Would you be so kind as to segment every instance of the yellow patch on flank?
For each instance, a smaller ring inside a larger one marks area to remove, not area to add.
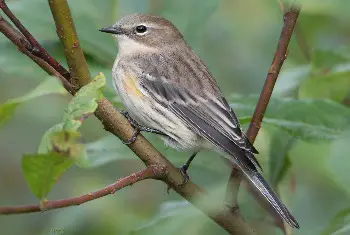
[[[123,80],[123,84],[125,89],[127,93],[128,94],[132,94],[138,97],[142,97],[143,95],[143,94],[140,89],[139,89],[136,81],[136,77],[131,75],[132,74],[126,74],[126,75]]]

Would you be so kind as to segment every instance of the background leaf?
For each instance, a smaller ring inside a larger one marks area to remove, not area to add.
[[[338,102],[342,102],[347,95],[350,89],[350,72],[339,72],[337,73],[329,74],[321,76],[313,77],[305,81],[301,86],[299,92],[299,98],[326,98]]]
[[[298,66],[290,68],[284,69],[280,72],[279,76],[277,81],[273,92],[273,96],[294,96],[294,93],[298,93],[300,85],[308,78],[311,70],[311,66],[309,65],[301,65],[303,66]]]
[[[327,51],[323,50],[316,50],[313,52],[311,64],[312,68],[309,74],[309,78],[302,83],[299,92],[299,98],[323,98],[330,99],[337,102],[341,102],[349,94],[350,88],[350,58],[349,54],[348,49],[342,47],[342,50],[338,49],[338,50]]]
[[[293,146],[295,144],[296,138],[288,135],[283,131],[276,130],[273,134],[271,141],[271,144],[269,156],[270,156],[269,161],[269,170],[270,182],[275,188],[283,178],[291,165],[291,163],[288,154],[290,150]]]
[[[0,105],[0,128],[9,120],[15,111],[17,107],[27,101],[43,96],[53,94],[57,94],[64,95],[69,93],[63,88],[63,87],[57,79],[53,77],[49,77],[43,82],[37,86],[34,90],[23,96],[17,98],[11,99]]]
[[[341,134],[346,128],[350,127],[350,109],[345,106],[336,103],[329,100],[322,100],[302,99],[298,100],[281,98],[276,98],[271,100],[268,107],[262,123],[270,124],[286,131],[291,135],[304,140],[314,141],[323,140],[333,140],[339,138]],[[246,115],[254,111],[255,104],[258,98],[253,96],[245,98],[231,98],[231,105],[238,115]]]
[[[41,199],[44,199],[54,184],[63,173],[73,164],[73,160],[64,155],[53,153],[28,155],[24,155],[22,159],[22,168],[27,182],[31,190],[35,196]]]
[[[337,214],[328,225],[324,230],[322,233],[322,235],[330,235],[328,234],[337,235],[344,235],[349,234],[350,230],[350,209],[345,209]]]
[[[112,162],[118,160],[123,160],[132,159],[131,157],[133,154],[129,151],[128,147],[119,140],[113,135],[109,135],[96,141],[86,144],[85,145],[86,154],[80,158],[77,164],[79,167],[88,168],[98,167]]]

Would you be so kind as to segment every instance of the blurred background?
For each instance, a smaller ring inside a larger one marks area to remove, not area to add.
[[[270,105],[255,145],[260,152],[258,159],[263,164],[264,174],[278,191],[282,199],[300,223],[300,230],[291,230],[287,234],[350,234],[350,156],[350,95],[350,39],[350,0],[309,0],[304,2],[296,31],[290,43],[288,58],[285,62],[274,92],[274,98]],[[111,69],[117,49],[111,36],[98,32],[98,29],[112,24],[124,15],[137,12],[157,14],[171,20],[180,30],[189,44],[208,66],[239,117],[249,117],[253,111],[275,51],[283,21],[277,0],[71,0],[69,3],[81,43],[92,75],[103,72],[109,83],[104,93],[120,108],[120,104],[111,87]],[[67,235],[124,234],[228,234],[203,214],[171,190],[168,195],[165,184],[147,179],[117,193],[80,206],[39,213],[5,216],[0,217],[1,234],[19,234],[38,235],[61,234]],[[0,129],[0,205],[19,205],[39,202],[27,186],[21,167],[22,155],[36,152],[42,136],[46,130],[62,120],[63,112],[71,98],[68,94],[51,94],[19,102],[13,115]],[[48,199],[58,199],[70,197],[96,190],[144,167],[141,161],[116,138],[107,133],[95,117],[90,117],[84,123],[81,130],[89,159],[84,167],[73,166],[61,177],[48,195]],[[0,34],[0,103],[27,94],[44,81],[49,79],[46,73],[16,49],[4,36]],[[41,0],[8,0],[8,5],[27,28],[56,59],[65,64],[64,54],[58,38],[47,1]],[[230,169],[214,152],[202,152],[195,160],[189,171],[192,180],[209,191],[218,202],[223,200]],[[261,234],[284,234],[281,230],[273,225],[274,220],[242,189],[239,196],[240,207],[245,217]],[[148,139],[178,167],[185,162],[191,153],[180,153],[164,147],[162,142],[152,135],[147,135]]]

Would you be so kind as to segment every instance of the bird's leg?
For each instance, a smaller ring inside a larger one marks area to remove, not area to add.
[[[179,170],[183,177],[183,183],[180,185],[184,185],[188,182],[189,178],[189,174],[188,176],[187,171],[191,163],[194,159],[198,152],[194,152],[196,153],[193,153],[190,157],[186,162],[186,163],[179,168]]]
[[[129,122],[131,126],[135,129],[131,137],[131,138],[126,141],[124,141],[124,144],[130,145],[131,144],[134,142],[135,142],[137,136],[141,131],[158,134],[161,135],[167,136],[166,134],[156,129],[151,128],[143,126],[139,124],[131,117],[127,111],[121,111],[121,113]]]

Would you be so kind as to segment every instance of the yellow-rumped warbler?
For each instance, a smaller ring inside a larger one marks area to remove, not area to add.
[[[139,131],[147,131],[161,134],[167,145],[180,150],[193,151],[194,153],[181,170],[185,177],[189,165],[198,151],[202,149],[215,149],[222,153],[228,154],[231,162],[237,165],[244,174],[249,184],[261,193],[266,200],[283,219],[292,226],[299,228],[298,223],[274,192],[259,172],[260,165],[254,155],[258,152],[250,142],[242,130],[235,114],[224,97],[207,67],[185,42],[182,35],[170,21],[160,17],[143,14],[133,14],[124,17],[112,26],[100,29],[100,31],[113,34],[117,40],[119,51],[112,70],[113,80],[115,88],[119,94],[128,112],[129,118],[137,129],[129,143],[134,141]]]

